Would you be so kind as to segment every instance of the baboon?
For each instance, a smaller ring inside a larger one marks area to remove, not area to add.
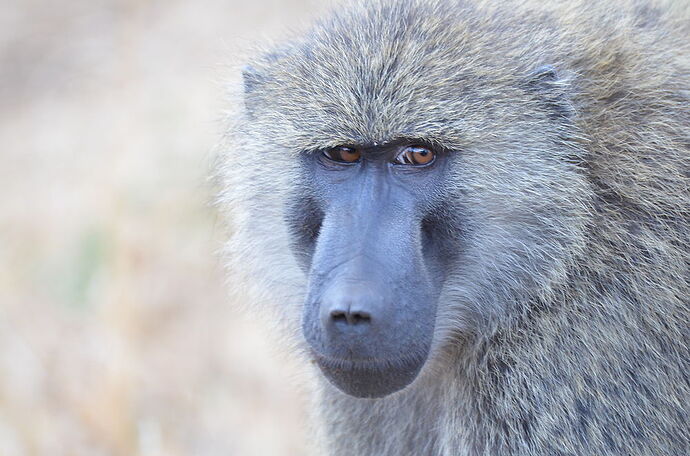
[[[220,205],[227,213],[231,233],[226,252],[233,285],[283,329],[286,339],[312,362],[318,382],[318,437],[328,455],[690,455],[689,283],[690,279],[690,15],[688,2],[625,1],[604,2],[417,0],[372,0],[343,5],[303,34],[261,52],[243,68],[243,87],[219,153]]]

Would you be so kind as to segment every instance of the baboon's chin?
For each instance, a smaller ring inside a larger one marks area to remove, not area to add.
[[[356,361],[327,358],[316,356],[318,366],[327,379],[342,392],[358,398],[380,398],[401,390],[414,381],[426,361],[426,357],[408,360],[382,361]]]

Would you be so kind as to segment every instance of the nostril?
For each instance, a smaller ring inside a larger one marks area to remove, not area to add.
[[[333,310],[330,314],[331,318],[333,322],[341,322],[346,324],[353,325],[368,323],[371,321],[371,317],[369,313],[364,311],[353,311]]]
[[[331,312],[331,319],[335,322],[347,322],[347,317],[346,312],[338,310],[335,310]]]
[[[370,314],[366,312],[360,311],[356,312],[352,312],[351,314],[350,323],[353,324],[359,324],[366,323],[370,322],[371,318]]]

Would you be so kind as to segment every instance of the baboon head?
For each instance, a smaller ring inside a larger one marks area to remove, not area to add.
[[[413,2],[385,2],[378,7],[354,8],[316,25],[310,33],[256,59],[244,71],[244,104],[227,138],[222,165],[227,182],[224,204],[233,214],[234,236],[229,245],[234,269],[257,286],[254,300],[270,302],[291,333],[300,328],[307,351],[327,378],[344,393],[360,397],[379,397],[395,392],[413,382],[428,361],[452,340],[486,337],[521,312],[565,277],[569,262],[582,243],[580,234],[589,191],[578,165],[580,151],[575,143],[567,75],[540,53],[526,56],[514,33],[502,36],[500,27],[468,23],[461,8],[447,9],[439,4],[429,18],[429,7],[420,13]]]

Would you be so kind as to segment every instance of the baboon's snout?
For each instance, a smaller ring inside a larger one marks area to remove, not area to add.
[[[420,281],[414,289],[399,286],[411,272],[389,267],[396,262],[382,263],[364,255],[349,261],[322,275],[323,281],[317,279],[312,281],[303,319],[303,332],[320,369],[333,384],[346,393],[359,397],[380,397],[401,389],[413,381],[426,361],[432,340],[435,314],[435,302],[428,287]]]

